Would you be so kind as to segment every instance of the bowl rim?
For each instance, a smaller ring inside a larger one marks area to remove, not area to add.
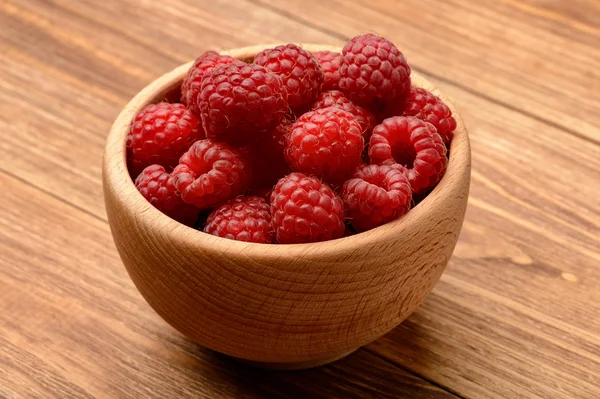
[[[322,256],[336,256],[356,250],[357,246],[372,246],[390,234],[397,235],[413,230],[415,223],[421,223],[426,214],[444,206],[444,198],[455,195],[461,184],[461,179],[451,179],[450,176],[470,168],[471,162],[469,138],[465,125],[453,102],[431,83],[414,71],[411,74],[412,84],[430,91],[442,99],[450,108],[457,124],[450,148],[450,155],[446,172],[440,181],[428,195],[405,215],[398,219],[362,233],[323,242],[295,244],[266,244],[237,241],[208,234],[175,221],[152,206],[138,191],[128,172],[126,161],[126,139],[132,117],[143,107],[154,102],[158,94],[167,92],[178,87],[194,60],[173,69],[150,83],[129,101],[119,114],[111,128],[107,138],[103,159],[103,184],[106,196],[108,190],[125,210],[134,218],[141,228],[158,229],[170,239],[178,241],[202,251],[216,251],[223,253],[234,251],[250,258],[257,257],[275,262],[280,256],[299,257],[316,252]],[[221,51],[220,53],[243,59],[248,59],[264,49],[275,47],[275,44],[262,44]],[[303,48],[309,51],[329,51],[340,52],[342,47],[320,44],[301,44]]]

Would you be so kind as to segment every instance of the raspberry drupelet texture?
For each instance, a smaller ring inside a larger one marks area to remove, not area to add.
[[[173,104],[161,102],[157,104],[150,104],[137,113],[131,123],[126,142],[129,164],[133,167],[132,174],[136,175],[144,168],[152,164],[158,164],[170,169],[177,165],[179,157],[197,140],[204,138],[204,132],[197,118],[181,104]]]
[[[283,154],[286,138],[289,133],[292,122],[290,119],[285,118],[276,129],[272,131],[262,140],[244,147],[245,152],[252,165],[253,177],[251,188],[252,193],[264,192],[264,188],[270,191],[280,178],[286,175],[290,172],[290,168],[286,162]]]
[[[408,177],[414,194],[424,193],[438,183],[446,169],[447,161],[446,155],[447,151],[443,141],[433,125],[411,116],[405,117],[396,116],[385,120],[374,128],[370,141],[369,156],[371,164],[386,165],[397,163],[406,167]]]
[[[261,66],[250,64],[222,65],[209,74],[205,75],[199,97],[199,107],[203,126],[208,138],[213,138],[238,147],[259,139],[266,133],[277,127],[288,111],[287,94],[281,77]]]
[[[267,49],[257,54],[254,60],[254,64],[262,66],[281,77],[288,94],[288,104],[293,111],[307,109],[316,99],[320,91],[324,76],[323,70],[315,57],[309,52],[294,44],[288,44],[286,45],[278,46],[272,49]]]
[[[204,232],[221,237],[241,241],[259,243],[273,243],[273,236],[271,222],[270,206],[264,198],[252,196],[247,197],[238,197],[227,202],[212,212],[208,217]]]
[[[177,193],[174,185],[172,176],[166,172],[164,167],[160,165],[150,165],[143,170],[138,176],[135,181],[136,187],[142,195],[147,200],[156,208],[171,218],[189,226],[193,225],[198,215],[199,211],[196,207],[186,204]]]
[[[323,241],[339,238],[343,236],[345,231],[344,218],[345,220],[343,201],[330,187],[315,177],[310,177],[300,173],[293,173],[280,180],[274,188],[271,197],[271,206],[272,224],[276,237],[276,241],[281,244],[303,243]]]
[[[319,51],[312,53],[314,57],[318,60],[323,70],[324,74],[324,79],[322,87],[322,90],[339,90],[339,84],[340,76],[339,71],[341,58],[339,53],[330,51]]]
[[[344,184],[342,191],[342,195],[351,224],[357,232],[362,232],[392,221],[407,213],[410,208],[412,196],[411,186],[405,174],[400,167],[380,165],[364,165],[357,170],[351,179]]]
[[[284,153],[286,160],[293,170],[304,173],[316,175],[333,184],[341,183],[352,174],[361,162],[361,156],[364,146],[364,140],[361,133],[361,127],[352,114],[341,109],[329,107],[331,108],[319,109],[303,114],[293,125],[287,138]]]
[[[215,68],[222,65],[239,64],[243,65],[243,62],[228,55],[221,55],[214,51],[208,51],[199,56],[195,61],[184,77],[181,88],[181,101],[189,107],[196,115],[200,115],[198,104],[198,95],[200,94],[204,76],[209,73]]]
[[[340,74],[340,79],[339,83],[341,91],[351,100],[362,104],[367,104],[377,100],[386,100],[399,99],[407,97],[410,89],[410,68],[404,56],[391,41],[373,34],[366,34],[352,38],[344,47],[341,55]]]
[[[433,125],[447,145],[451,142],[456,125],[456,122],[449,107],[438,97],[432,93],[422,88],[412,87],[408,99],[402,102],[392,101],[386,104],[382,113],[385,117],[400,116],[414,116]]]
[[[368,142],[372,129],[377,123],[375,116],[369,111],[366,108],[356,105],[346,97],[341,91],[335,90],[323,92],[319,95],[317,100],[313,105],[313,109],[319,109],[331,107],[339,108],[352,114],[360,125],[365,142]]]
[[[214,141],[210,139],[204,139],[194,143],[186,153],[181,157],[179,165],[172,172],[175,186],[184,201],[201,209],[215,206],[224,201],[245,193],[249,185],[251,177],[251,168],[248,160],[240,151],[224,143]]]
[[[446,144],[450,143],[457,125],[450,109],[441,99],[425,89],[413,87],[410,93],[404,112],[404,116],[414,116],[424,121],[431,123],[436,129]]]

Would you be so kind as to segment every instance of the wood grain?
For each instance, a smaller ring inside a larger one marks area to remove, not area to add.
[[[597,73],[599,8],[596,2],[583,0],[565,2],[538,0],[369,2],[374,10],[352,1],[289,2],[203,1],[192,9],[181,1],[5,1],[0,1],[0,168],[18,179],[2,178],[1,188],[22,194],[1,208],[0,293],[0,397],[99,396],[168,396],[171,392],[202,397],[308,397],[417,397],[431,394],[422,379],[415,382],[399,369],[378,358],[382,357],[466,398],[598,397],[599,318],[598,284],[600,219],[598,122]],[[215,360],[160,322],[130,284],[110,240],[101,197],[100,162],[103,143],[112,121],[131,96],[153,79],[209,48],[222,49],[263,42],[319,42],[337,45],[362,30],[375,30],[397,40],[413,65],[454,100],[470,129],[473,152],[473,181],[465,225],[454,256],[441,281],[420,310],[390,334],[341,362],[292,382],[293,375],[253,373],[231,378],[231,364],[225,363],[216,377],[210,365]],[[109,332],[116,327],[134,331],[133,340]],[[98,350],[92,354],[86,348],[90,335]]]

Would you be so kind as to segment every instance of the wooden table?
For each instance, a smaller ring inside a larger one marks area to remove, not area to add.
[[[66,397],[347,398],[493,398],[600,398],[600,30],[600,2],[590,0],[384,1],[318,0],[234,1],[0,0],[0,397]],[[397,43],[413,66],[455,100],[470,130],[473,153],[472,191],[462,235],[446,273],[422,307],[394,331],[343,360],[323,368],[294,373],[258,371],[196,346],[164,323],[143,300],[128,277],[112,242],[102,200],[100,162],[106,132],[122,106],[152,79],[208,49],[224,49],[259,43],[290,42],[342,44],[347,38],[371,29]]]

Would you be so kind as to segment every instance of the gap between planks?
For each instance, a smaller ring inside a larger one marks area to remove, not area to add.
[[[366,345],[363,349],[378,358],[416,377],[455,396],[456,397],[462,399],[466,399],[468,398],[462,395],[450,388],[438,382],[426,377],[411,369],[404,366],[397,362],[383,356],[367,346]]]
[[[26,180],[23,178],[1,167],[0,168],[0,172],[8,177],[18,181],[25,185],[30,187],[52,198],[77,210],[95,219],[108,224],[107,220],[86,209],[81,207],[58,195]]]

